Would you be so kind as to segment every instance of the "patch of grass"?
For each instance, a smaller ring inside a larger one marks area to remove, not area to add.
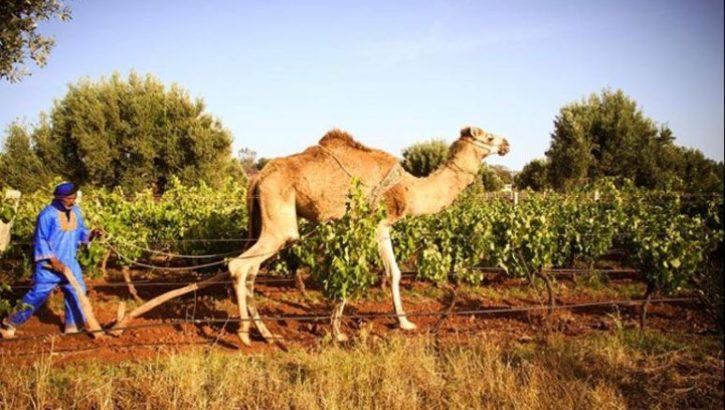
[[[191,350],[143,362],[110,366],[100,362],[57,368],[49,355],[30,366],[21,368],[4,362],[0,368],[0,405],[5,408],[186,409],[262,408],[267,409],[344,409],[515,408],[519,409],[620,408],[723,408],[723,373],[722,350],[709,351],[712,345],[701,336],[675,341],[662,334],[648,333],[638,337],[631,331],[616,330],[610,334],[571,338],[554,336],[538,343],[501,342],[484,335],[440,343],[428,336],[398,337],[382,340],[362,332],[359,340],[347,346],[321,345],[315,349],[273,353],[259,357]]]
[[[594,270],[583,274],[577,274],[573,275],[572,281],[573,281],[575,288],[583,288],[595,290],[600,290],[604,289],[607,285],[608,281],[606,276],[601,274],[599,271]]]
[[[594,298],[599,298],[604,297],[614,299],[639,299],[643,297],[646,289],[646,284],[637,282],[616,284],[616,286],[610,286],[605,282],[601,282],[599,286],[589,286],[584,279],[578,282],[575,281],[571,291],[580,296],[584,296]]]
[[[647,355],[655,355],[684,350],[688,347],[683,343],[679,342],[673,338],[667,337],[660,333],[648,330],[642,331],[631,329],[620,329],[617,333],[620,343],[629,350],[640,352]]]
[[[501,287],[462,285],[460,288],[462,294],[472,295],[486,300],[496,302],[504,300],[519,299],[537,299],[541,293],[536,291],[535,289],[527,284],[522,286]]]
[[[376,287],[368,290],[364,295],[362,299],[365,300],[369,300],[380,303],[389,300],[391,291],[388,286],[385,290],[380,289],[380,287]]]
[[[412,289],[401,288],[401,293],[404,299],[415,299],[419,300],[430,299],[434,299],[439,300],[443,299],[448,292],[446,289],[429,284],[424,284],[422,285],[416,286]]]

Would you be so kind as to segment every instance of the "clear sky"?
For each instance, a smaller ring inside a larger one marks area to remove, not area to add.
[[[49,112],[54,100],[64,97],[68,85],[86,77],[96,80],[118,70],[124,77],[132,70],[153,74],[166,84],[176,83],[206,102],[207,111],[220,119],[234,136],[234,151],[247,146],[263,157],[287,156],[316,143],[327,130],[336,127],[349,131],[362,143],[400,156],[402,148],[434,137],[452,141],[464,125],[476,125],[509,138],[511,154],[491,161],[517,170],[534,158],[542,157],[548,147],[554,119],[561,107],[605,88],[620,89],[637,101],[645,115],[672,128],[679,144],[700,149],[710,158],[723,160],[724,109],[723,0],[471,1],[186,1],[65,1],[72,9],[72,21],[41,24],[42,31],[57,38],[46,68],[30,65],[33,75],[16,84],[0,82],[0,126],[5,127],[15,119],[35,124],[41,111]]]

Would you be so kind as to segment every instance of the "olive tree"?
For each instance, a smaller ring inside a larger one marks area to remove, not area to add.
[[[53,37],[41,35],[38,31],[38,23],[56,17],[62,21],[67,21],[71,19],[70,9],[58,0],[3,0],[0,4],[0,79],[5,79],[12,83],[20,81],[24,77],[30,75],[26,63],[29,58],[41,67],[45,66],[49,54],[56,41]]]

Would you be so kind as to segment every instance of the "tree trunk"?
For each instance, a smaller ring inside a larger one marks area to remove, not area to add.
[[[547,290],[549,310],[548,311],[549,314],[552,314],[556,303],[554,296],[551,280],[548,274],[543,273],[543,270],[539,270],[534,274],[543,280],[545,284]]]
[[[647,287],[644,298],[645,300],[642,306],[640,320],[640,332],[644,331],[646,324],[646,318],[648,306],[650,303],[652,296],[654,292],[654,286],[648,284]]]
[[[431,333],[437,335],[446,319],[450,316],[456,304],[457,300],[457,296],[458,288],[457,286],[453,286],[450,290],[450,302],[448,307],[433,327]]]
[[[136,301],[143,303],[143,299],[139,297],[139,296],[136,289],[131,280],[130,276],[129,267],[127,266],[123,266],[122,268],[122,272],[123,276],[128,288],[129,292]]]
[[[112,253],[112,250],[108,249],[104,255],[101,262],[101,270],[103,278],[107,278],[107,264],[110,257]]]
[[[306,289],[303,276],[300,269],[296,269],[294,274],[295,276],[295,283],[297,288],[301,293],[306,300],[308,296],[306,292]]]

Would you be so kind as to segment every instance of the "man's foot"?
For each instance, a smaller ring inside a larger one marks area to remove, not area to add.
[[[0,338],[5,339],[10,339],[15,338],[15,336],[16,328],[10,324],[5,320],[3,320],[1,325],[0,323]]]
[[[75,334],[79,332],[79,330],[75,324],[71,324],[73,325],[66,325],[64,330],[64,334],[68,335],[69,334]]]

